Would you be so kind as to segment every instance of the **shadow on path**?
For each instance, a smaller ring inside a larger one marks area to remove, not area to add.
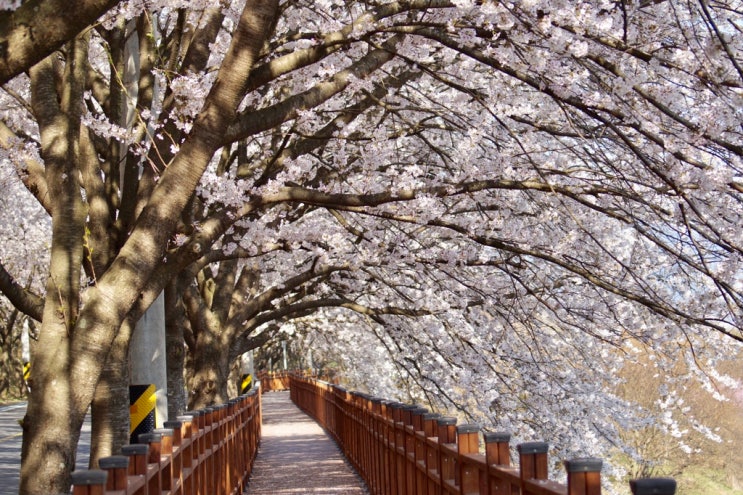
[[[271,392],[262,396],[263,422],[261,443],[245,495],[277,495],[298,494],[333,495],[337,494],[350,495],[364,495],[368,494],[361,479],[347,462],[335,443],[314,420],[299,410],[291,401],[288,392]]]

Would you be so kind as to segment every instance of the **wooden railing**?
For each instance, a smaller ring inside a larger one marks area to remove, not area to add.
[[[100,470],[77,471],[72,473],[73,495],[237,495],[243,493],[257,452],[261,427],[261,410],[260,393],[255,389],[250,393],[231,400],[226,404],[190,412],[164,424],[165,428],[141,435],[138,444],[127,445],[121,450],[123,455],[99,458]]]
[[[567,486],[548,479],[548,443],[530,442],[517,445],[519,467],[511,466],[509,433],[483,433],[484,453],[480,451],[479,427],[475,425],[456,425],[456,419],[431,413],[427,409],[372,397],[300,375],[292,375],[290,382],[291,397],[295,404],[318,421],[333,438],[366,483],[371,493],[377,495],[442,495],[447,494],[470,495],[600,495],[602,460],[594,458],[580,458],[563,462],[567,473]],[[674,495],[676,485],[674,480],[665,479],[631,481],[632,492],[636,495]]]
[[[260,380],[262,393],[273,391],[282,391],[289,390],[290,384],[290,372],[284,371],[270,372],[266,371],[262,371],[257,374],[258,379]]]

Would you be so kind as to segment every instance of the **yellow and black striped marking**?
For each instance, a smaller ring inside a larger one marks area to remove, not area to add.
[[[31,366],[30,362],[24,362],[23,365],[23,380],[28,384],[30,378]]]
[[[151,432],[155,429],[156,413],[156,391],[154,383],[147,385],[130,385],[129,389],[130,403],[130,443],[137,443],[137,439],[139,434]]]
[[[251,374],[243,374],[241,378],[240,390],[240,394],[244,394],[248,392],[249,392],[252,387],[252,383],[253,379]]]

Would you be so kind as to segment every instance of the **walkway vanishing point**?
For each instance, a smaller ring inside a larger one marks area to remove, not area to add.
[[[123,447],[122,455],[99,459],[101,470],[73,472],[73,495],[249,495],[274,494],[485,495],[601,495],[601,459],[581,458],[562,461],[567,474],[567,485],[549,480],[548,444],[544,442],[519,443],[512,452],[509,433],[481,432],[478,425],[457,425],[456,418],[440,416],[421,407],[372,397],[297,374],[284,374],[261,379],[262,391],[283,390],[262,395],[256,390],[220,405],[193,412],[166,423],[166,429],[139,436],[139,443]],[[675,495],[676,483],[670,478],[631,480],[632,495]],[[296,408],[295,404],[321,426],[322,430]],[[513,456],[519,466],[511,466]],[[286,398],[288,388],[291,402]]]
[[[333,494],[350,495],[364,495],[368,493],[361,479],[347,462],[335,443],[316,422],[292,403],[288,390],[264,394],[262,398],[263,421],[261,442],[245,495]]]

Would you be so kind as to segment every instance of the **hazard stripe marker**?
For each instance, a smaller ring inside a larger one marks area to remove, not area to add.
[[[252,375],[250,374],[245,374],[241,376],[240,394],[244,394],[248,392],[249,392],[252,387]]]
[[[137,443],[139,434],[152,432],[155,428],[156,400],[156,389],[154,384],[146,385],[130,385],[129,389],[130,407],[130,443]]]

